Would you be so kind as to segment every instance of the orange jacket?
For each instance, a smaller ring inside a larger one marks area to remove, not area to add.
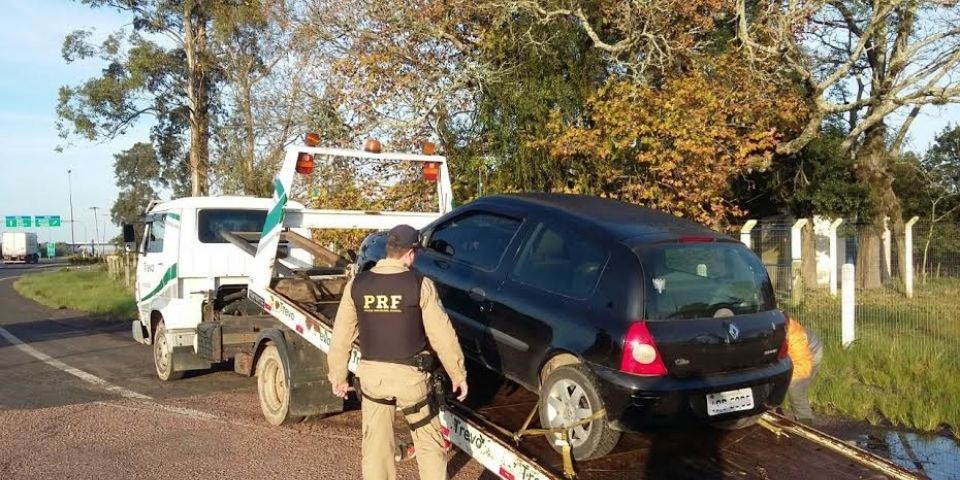
[[[788,317],[787,322],[787,353],[793,364],[793,368],[792,381],[806,379],[811,376],[813,365],[813,354],[810,348],[806,332],[802,326],[794,319]]]

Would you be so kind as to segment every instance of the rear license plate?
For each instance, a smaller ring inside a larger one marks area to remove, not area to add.
[[[728,413],[747,410],[754,408],[754,401],[751,388],[745,388],[736,390],[706,394],[707,412],[709,416],[713,416]]]

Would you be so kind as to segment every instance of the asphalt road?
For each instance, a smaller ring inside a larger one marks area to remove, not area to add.
[[[0,479],[62,478],[286,478],[360,478],[360,412],[349,412],[288,427],[272,427],[263,422],[257,401],[255,380],[226,371],[204,372],[167,384],[156,379],[149,347],[135,343],[129,335],[129,323],[109,323],[89,319],[84,313],[70,310],[52,310],[18,296],[11,286],[17,276],[48,265],[0,265]],[[450,460],[450,474],[456,478],[487,477],[480,466],[459,453]],[[400,478],[417,478],[414,462],[400,464]]]

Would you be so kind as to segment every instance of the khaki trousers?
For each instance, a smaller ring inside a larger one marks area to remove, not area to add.
[[[396,399],[396,406],[385,405],[364,399],[362,401],[362,476],[364,480],[396,480],[394,422],[397,409],[410,407],[424,400],[427,396],[429,375],[409,366],[377,362],[361,361],[357,373],[365,396],[381,399]],[[447,465],[439,418],[435,417],[429,424],[411,432],[416,450],[416,459],[421,480],[447,480]],[[424,406],[419,412],[405,417],[408,423],[420,421],[429,414],[429,407]]]

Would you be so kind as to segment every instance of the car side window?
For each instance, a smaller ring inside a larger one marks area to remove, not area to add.
[[[541,223],[525,246],[511,275],[514,280],[546,291],[573,298],[584,299],[592,294],[609,257],[609,251],[571,230],[552,227]]]
[[[427,248],[442,255],[448,256],[483,270],[491,271],[497,268],[506,250],[522,222],[517,219],[501,215],[484,212],[471,212],[439,225],[431,235]]]
[[[162,253],[163,249],[163,243],[165,231],[165,217],[160,217],[152,221],[149,225],[147,236],[145,252],[148,253]]]

